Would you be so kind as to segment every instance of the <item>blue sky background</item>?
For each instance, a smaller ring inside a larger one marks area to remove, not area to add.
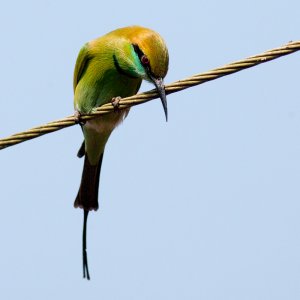
[[[162,107],[158,100],[133,108],[126,121],[113,134],[106,148],[100,187],[100,210],[90,215],[88,227],[88,248],[91,282],[82,279],[81,251],[82,211],[72,208],[79,184],[83,162],[75,156],[83,138],[80,129],[76,126],[0,151],[1,207],[0,230],[0,299],[207,299],[273,299],[300,299],[300,188],[300,95],[299,84],[300,54],[296,53],[254,68],[168,96],[169,122],[165,123]],[[30,1],[3,1],[0,12],[0,64],[1,106],[0,133],[2,137],[69,115],[73,112],[72,75],[78,51],[85,42],[119,27],[138,24],[157,30],[166,39],[170,54],[170,66],[166,83],[217,67],[229,62],[262,52],[300,38],[300,1],[185,1],[181,2],[145,1]],[[148,83],[141,90],[153,88]]]

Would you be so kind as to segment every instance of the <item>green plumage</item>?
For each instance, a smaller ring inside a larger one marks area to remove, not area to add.
[[[149,29],[137,26],[118,29],[107,34],[84,45],[80,51],[75,66],[73,83],[74,91],[74,109],[80,113],[90,113],[95,108],[104,104],[111,102],[113,97],[127,97],[137,93],[143,79],[151,82],[155,85],[160,96],[167,116],[166,98],[162,80],[168,71],[168,52],[165,44],[160,35]],[[85,210],[83,242],[84,274],[86,269],[88,280],[89,278],[85,245],[87,216],[89,211],[98,209],[98,189],[101,164],[106,143],[111,133],[118,124],[122,122],[129,112],[129,109],[116,111],[88,121],[82,126],[84,137],[84,149],[80,149],[80,154],[85,154],[84,165],[80,187],[74,205]]]
[[[134,78],[119,72],[116,68],[114,58],[118,62],[121,58],[116,58],[125,55],[120,52],[115,43],[108,43],[107,39],[101,38],[95,43],[88,43],[81,49],[76,63],[74,77],[74,93],[75,91],[74,103],[75,109],[83,113],[89,113],[94,108],[110,102],[112,98],[117,96],[124,97],[136,94],[141,84],[142,78]]]

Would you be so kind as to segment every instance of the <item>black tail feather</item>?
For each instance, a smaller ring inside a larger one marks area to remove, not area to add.
[[[85,157],[83,170],[80,187],[76,198],[74,204],[75,209],[78,207],[89,211],[98,209],[98,193],[99,185],[100,173],[103,157],[103,153],[102,153],[99,160],[98,164],[94,165],[90,164],[87,154],[85,154]]]
[[[85,141],[83,141],[83,144],[82,142],[81,146],[78,151],[77,156],[78,158],[82,158],[85,154]]]
[[[103,157],[103,152],[100,157],[97,165],[91,165],[89,161],[86,152],[85,154],[84,165],[80,187],[76,198],[74,204],[75,208],[79,207],[84,209],[83,234],[82,238],[83,264],[83,277],[90,280],[88,265],[86,245],[87,227],[87,220],[89,211],[98,209],[98,191],[99,185],[100,173]]]
[[[87,278],[87,280],[90,280],[89,270],[88,267],[87,252],[86,247],[87,249],[86,242],[86,234],[87,220],[89,211],[85,210],[84,209],[84,214],[83,231],[83,238],[82,242],[83,248],[83,278]]]

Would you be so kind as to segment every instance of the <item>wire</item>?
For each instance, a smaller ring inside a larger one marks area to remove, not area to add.
[[[174,82],[165,86],[166,94],[169,94],[183,90],[187,88],[226,76],[240,71],[278,58],[295,52],[300,50],[300,41],[294,41],[280,47],[269,50],[263,53],[230,63],[221,67]],[[74,115],[48,123],[13,135],[6,138],[0,139],[0,150],[31,139],[77,124]],[[119,103],[119,109],[123,109],[144,103],[159,97],[155,90],[152,90],[129,97],[121,99]],[[115,109],[111,103],[109,103],[95,109],[95,111],[88,115],[81,115],[80,120],[84,121],[89,120],[98,116],[112,112]]]

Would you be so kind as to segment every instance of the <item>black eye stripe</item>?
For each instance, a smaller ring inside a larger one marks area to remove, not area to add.
[[[132,44],[132,45],[134,49],[134,50],[138,56],[143,66],[146,70],[148,74],[149,74],[153,77],[155,77],[152,72],[151,69],[150,63],[149,63],[145,65],[142,62],[142,58],[144,55],[147,59],[147,57],[139,47],[137,44]]]
[[[137,44],[133,44],[134,51],[135,51],[139,58],[140,60],[141,58],[144,54],[142,50],[141,50]]]

